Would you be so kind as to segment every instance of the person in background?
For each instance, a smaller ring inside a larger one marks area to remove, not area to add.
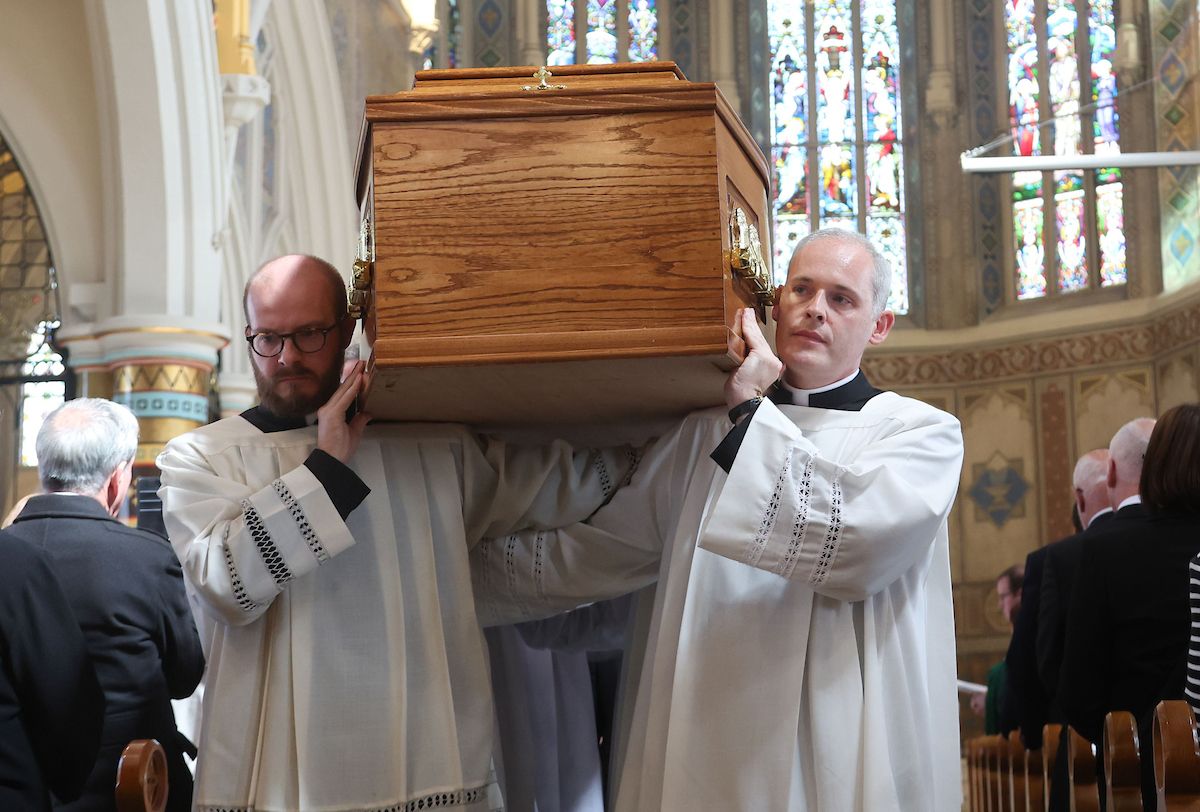
[[[105,701],[87,651],[87,643],[47,556],[33,545],[7,531],[0,531],[0,809],[39,812],[51,809],[51,795],[60,802],[77,799],[95,763],[103,725]]]
[[[101,399],[84,398],[66,402],[47,417],[36,436],[36,450],[43,494],[32,496],[7,531],[44,552],[63,586],[75,617],[82,630],[106,700],[103,742],[80,800],[59,807],[66,810],[114,810],[113,783],[122,749],[133,739],[158,739],[168,756],[169,810],[190,810],[192,778],[182,756],[192,745],[178,733],[170,700],[190,696],[204,673],[204,657],[185,591],[180,565],[168,543],[158,535],[128,527],[114,518],[128,492],[138,441],[138,421],[126,407]]]
[[[1138,722],[1141,753],[1143,802],[1148,810],[1156,807],[1152,727],[1153,709],[1160,700],[1184,698],[1184,675],[1189,633],[1189,565],[1200,549],[1200,405],[1186,404],[1167,411],[1152,428],[1141,462],[1137,489],[1144,514],[1122,520],[1130,497],[1106,530],[1085,542],[1068,620],[1059,696],[1067,721],[1084,737],[1100,745],[1105,714],[1115,710],[1130,711]],[[1109,449],[1116,459],[1137,459],[1137,432],[1125,457],[1119,457],[1119,431]]]

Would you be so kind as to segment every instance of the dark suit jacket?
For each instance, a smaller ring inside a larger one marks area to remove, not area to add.
[[[169,699],[190,696],[201,679],[204,663],[200,643],[185,593],[181,567],[170,545],[161,537],[125,526],[108,515],[100,504],[87,497],[63,493],[32,497],[9,530],[44,550],[50,558],[85,636],[107,704],[103,745],[83,797],[70,810],[110,810],[114,808],[112,786],[121,749],[133,738],[157,738],[168,754],[170,790],[168,809],[190,809],[191,779],[182,756],[184,744],[176,730]]]
[[[1125,522],[1113,521],[1108,529],[1085,542],[1070,610],[1059,697],[1068,722],[1094,743],[1101,740],[1104,715],[1111,710],[1132,711],[1143,731],[1141,760],[1146,768],[1153,764],[1148,727],[1154,706],[1163,698],[1183,698],[1183,674],[1189,637],[1189,562],[1200,550],[1200,514],[1150,514]],[[1153,798],[1152,770],[1144,770],[1149,786],[1144,786]]]
[[[5,531],[0,531],[0,810],[49,810],[51,791],[59,798],[73,799],[79,796],[95,761],[103,724],[104,698],[87,653],[86,642],[46,556],[35,547]]]
[[[1041,597],[1040,589],[1044,560],[1050,547],[1042,547],[1027,555],[1020,608],[1014,622],[1013,634],[1006,657],[1007,675],[1006,714],[1020,730],[1024,744],[1029,749],[1040,749],[1042,740],[1042,727],[1049,721],[1060,721],[1060,713],[1052,703],[1053,696],[1043,686],[1037,671],[1036,645]]]
[[[1065,640],[1067,619],[1074,584],[1085,537],[1104,531],[1115,518],[1116,513],[1107,513],[1098,517],[1082,532],[1046,546],[1040,588],[1035,648],[1038,674],[1044,689],[1052,702],[1056,701]]]

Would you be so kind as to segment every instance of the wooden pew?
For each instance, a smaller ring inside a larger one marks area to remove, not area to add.
[[[1113,711],[1106,715],[1104,729],[1104,748],[1103,753],[1107,812],[1143,812],[1138,735],[1136,721],[1129,711]]]
[[[1197,751],[1197,725],[1190,706],[1183,700],[1161,701],[1154,712],[1154,760],[1158,807],[1161,812],[1200,812],[1200,755]]]
[[[1014,730],[1009,733],[1007,740],[1008,769],[1005,776],[1009,795],[1009,808],[1014,812],[1026,812],[1026,794],[1027,790],[1026,761],[1026,752],[1021,740],[1019,732]]]
[[[1051,782],[1058,754],[1063,725],[1055,723],[1043,725],[1042,770],[1043,808],[1048,810],[1050,806],[1050,800]]]
[[[168,786],[167,764],[164,750],[157,740],[149,739],[140,739],[130,742],[124,749],[118,764],[115,791],[115,796],[117,812],[163,812],[166,805]]]
[[[1045,800],[1043,766],[1042,762],[1044,749],[1038,750],[1025,750],[1024,755],[1026,788],[1024,809],[1028,812],[1046,812],[1047,806]]]
[[[1092,743],[1068,726],[1065,735],[1069,735],[1068,744],[1068,777],[1070,789],[1070,807],[1072,812],[1099,812],[1100,806],[1096,770],[1096,758]]]

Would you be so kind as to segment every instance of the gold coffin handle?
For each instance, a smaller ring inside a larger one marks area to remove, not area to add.
[[[769,267],[763,257],[759,234],[756,226],[749,221],[744,211],[739,207],[735,207],[730,216],[729,224],[730,238],[729,267],[735,277],[745,282],[761,307],[774,305],[775,292]]]
[[[549,85],[546,81],[554,74],[545,66],[543,66],[531,76],[539,81],[537,85],[525,85],[521,86],[522,91],[531,92],[553,90],[565,90],[567,86],[560,84]]]
[[[351,283],[347,286],[348,314],[352,319],[360,319],[365,317],[370,308],[374,256],[372,227],[369,219],[363,218],[360,229],[360,242],[358,256],[354,259]]]

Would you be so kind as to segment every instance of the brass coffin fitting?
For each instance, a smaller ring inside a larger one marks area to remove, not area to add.
[[[348,308],[349,316],[354,319],[360,319],[365,317],[370,308],[374,258],[373,231],[370,219],[363,218],[360,228],[359,252],[353,263],[352,280],[347,288]]]
[[[567,86],[560,84],[551,85],[546,82],[553,75],[546,66],[543,66],[533,74],[533,78],[537,79],[539,83],[536,85],[522,85],[521,89],[528,92],[552,90],[565,90]]]
[[[757,227],[749,221],[744,211],[736,206],[730,216],[729,224],[730,238],[729,267],[735,277],[745,282],[761,306],[774,305],[775,293],[769,268],[762,255],[762,248]]]

